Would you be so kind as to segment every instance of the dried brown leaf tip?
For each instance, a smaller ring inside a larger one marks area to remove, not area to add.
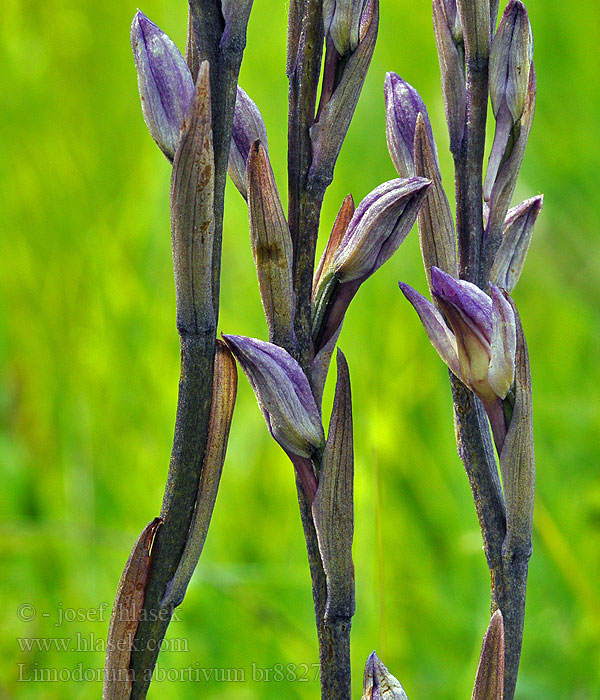
[[[150,550],[156,533],[162,522],[161,518],[156,518],[145,527],[133,548],[120,580],[111,616],[108,637],[102,700],[126,700],[130,697],[132,684],[131,672],[129,667],[132,647],[144,602],[145,592],[150,563]]]

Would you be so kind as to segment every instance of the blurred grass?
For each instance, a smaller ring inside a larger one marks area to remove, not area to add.
[[[86,699],[100,696],[100,685],[77,675],[104,666],[101,646],[118,578],[134,539],[160,507],[173,427],[178,370],[168,219],[168,166],[145,132],[127,35],[135,6],[117,2],[4,0],[0,21],[0,210],[2,214],[0,265],[0,462],[3,486],[0,534],[4,611],[0,623],[0,698]],[[596,3],[561,4],[530,0],[539,88],[537,113],[517,195],[545,192],[546,200],[517,297],[533,360],[538,489],[526,632],[518,698],[587,700],[600,697],[600,474],[598,470],[600,345],[597,164],[600,160],[597,34],[599,22]],[[363,288],[352,305],[340,342],[350,362],[355,406],[357,611],[353,631],[354,696],[358,698],[364,658],[376,647],[412,698],[468,698],[488,612],[487,573],[467,482],[455,452],[447,377],[409,306],[394,289],[401,278],[423,290],[425,285],[414,232],[398,254]],[[164,680],[153,685],[152,698],[317,698],[310,591],[291,468],[267,434],[248,385],[242,379],[221,491],[205,551],[160,663]],[[394,173],[385,148],[382,83],[385,70],[397,71],[420,90],[435,125],[446,183],[452,182],[428,3],[382,2],[381,32],[370,74],[323,209],[324,232],[330,227],[342,197],[351,190],[357,200]],[[266,120],[275,174],[284,193],[287,83],[284,75],[286,2],[256,0],[241,83],[260,106]],[[242,199],[228,188],[220,330],[265,337]],[[183,46],[186,8],[149,0],[141,9]],[[17,638],[65,639],[69,649],[21,650]],[[235,682],[223,672],[206,680],[200,669],[243,669],[247,683]],[[275,664],[296,664],[296,682],[281,681]],[[62,670],[63,682],[34,682],[50,669]],[[177,682],[177,672],[196,672],[194,683]],[[26,618],[22,604],[35,606],[35,619]]]

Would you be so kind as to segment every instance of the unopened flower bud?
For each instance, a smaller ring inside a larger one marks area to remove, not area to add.
[[[138,11],[133,20],[131,30],[131,41],[137,73],[139,90],[144,118],[151,135],[168,159],[172,161],[175,153],[186,113],[195,93],[194,82],[185,60],[171,39],[142,13]]]
[[[437,159],[435,151],[435,143],[429,119],[425,105],[418,92],[408,83],[394,73],[388,72],[385,79],[384,89],[386,108],[386,134],[389,154],[400,177],[411,177],[415,174],[414,165],[414,144],[416,124],[419,113],[423,115],[427,134]]]
[[[276,441],[289,453],[310,459],[323,448],[325,440],[319,411],[316,405],[307,379],[297,362],[283,349],[271,343],[242,336],[224,335],[224,339],[246,375],[253,389],[269,430]]]
[[[319,265],[318,280],[313,293],[313,342],[317,354],[339,332],[346,310],[361,284],[390,258],[407,236],[415,222],[417,214],[430,183],[427,179],[417,177],[408,179],[396,179],[382,184],[365,197],[354,212],[348,224],[338,217],[346,228],[343,237],[335,236],[332,247],[328,246],[323,262],[328,264]],[[334,233],[340,230],[335,226]]]
[[[420,206],[430,184],[427,179],[414,177],[407,179],[397,179],[384,183],[376,188],[361,201],[354,214],[333,259],[333,270],[340,283],[366,279],[387,261],[405,239],[414,224]]]
[[[355,50],[359,42],[360,21],[366,0],[324,0],[323,5],[323,21],[326,35],[330,35],[339,54],[343,56]]]
[[[361,700],[409,700],[401,684],[388,670],[378,657],[375,652],[372,652],[367,660],[364,673],[363,688],[363,694]]]
[[[523,115],[530,88],[530,73],[532,69],[533,49],[533,40],[526,8],[520,0],[511,0],[504,13],[494,38],[490,54],[489,73],[490,94],[493,112],[496,120],[496,129],[484,185],[484,199],[489,200],[500,165],[509,154],[507,150],[512,147],[510,141],[512,133],[514,142],[519,133],[513,134],[513,130],[518,126]]]
[[[520,0],[512,0],[505,10],[494,39],[490,55],[489,74],[490,96],[494,113],[496,116],[505,102],[515,124],[522,116],[527,94],[530,68],[533,56],[533,38],[526,8]]]
[[[233,182],[242,195],[247,199],[247,185],[246,172],[248,157],[253,143],[259,140],[268,153],[267,135],[265,125],[261,114],[255,103],[242,88],[238,86],[232,129],[232,137],[229,156],[228,172]]]

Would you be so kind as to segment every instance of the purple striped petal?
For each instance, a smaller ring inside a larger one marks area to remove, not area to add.
[[[454,374],[460,378],[461,374],[457,351],[456,337],[448,327],[440,313],[431,302],[407,284],[400,282],[399,287],[418,314],[421,321],[433,346],[440,357]]]

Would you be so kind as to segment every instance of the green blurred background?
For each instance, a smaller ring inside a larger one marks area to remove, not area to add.
[[[169,167],[143,125],[129,40],[129,27],[136,5],[120,2],[4,0],[0,18],[0,214],[0,460],[2,485],[0,698],[99,698],[102,684],[88,680],[103,667],[102,647],[116,585],[135,537],[160,508],[174,423],[179,353],[175,327],[168,210]],[[519,698],[590,700],[600,697],[600,633],[599,312],[598,179],[600,111],[597,3],[529,1],[539,85],[537,114],[517,193],[519,200],[542,191],[546,197],[525,271],[515,295],[524,321],[533,363],[538,490]],[[467,481],[455,450],[447,374],[396,284],[400,278],[425,291],[415,231],[392,260],[361,289],[350,310],[340,341],[350,363],[355,405],[357,610],[353,630],[354,697],[359,697],[363,662],[374,647],[414,700],[469,698],[481,640],[488,618],[488,576]],[[290,464],[268,435],[247,382],[241,378],[227,461],[212,526],[201,562],[169,635],[150,698],[291,699],[318,698],[310,588]],[[446,183],[452,183],[429,2],[382,2],[380,35],[372,66],[323,210],[323,240],[344,195],[351,191],[357,201],[382,181],[396,176],[386,153],[382,85],[385,71],[394,69],[421,91],[435,128]],[[255,0],[241,82],[264,112],[275,175],[284,194],[287,83],[285,73],[285,0]],[[247,216],[241,196],[228,184],[220,331],[266,337],[248,239]],[[186,4],[147,0],[141,8],[183,47]],[[180,681],[194,669],[197,682]],[[41,682],[51,669],[57,682]]]

